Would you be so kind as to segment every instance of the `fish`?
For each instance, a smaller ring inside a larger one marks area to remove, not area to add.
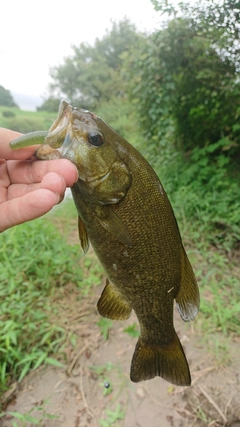
[[[38,159],[53,159],[66,158],[75,164],[78,170],[78,180],[71,188],[78,215],[78,228],[81,245],[84,253],[88,250],[90,242],[107,275],[106,283],[97,305],[100,316],[115,320],[126,320],[134,310],[139,323],[140,333],[132,359],[129,378],[135,383],[159,376],[176,386],[189,386],[192,382],[188,363],[182,346],[174,327],[173,317],[174,299],[181,317],[185,321],[193,320],[198,313],[200,300],[198,285],[191,265],[183,245],[177,222],[172,207],[165,191],[156,173],[140,152],[129,143],[100,118],[92,112],[71,106],[67,101],[63,100],[60,104],[58,115],[48,132],[33,133],[31,137],[24,135],[10,144],[13,149],[28,145],[33,141],[44,140],[34,155]]]

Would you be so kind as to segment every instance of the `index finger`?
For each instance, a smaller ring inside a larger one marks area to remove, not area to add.
[[[9,143],[13,140],[21,135],[21,133],[4,128],[0,128],[0,158],[2,158],[8,160],[24,160],[29,158],[33,155],[36,150],[38,146],[38,144],[36,147],[36,145],[24,148],[14,151],[10,148]]]
[[[29,161],[30,160],[23,161],[7,161],[7,167],[9,179],[11,184],[30,184],[37,183],[41,182],[44,176],[50,172],[54,172],[63,177],[65,181],[67,186],[71,186],[77,181],[78,177],[78,172],[76,167],[70,160],[64,159],[59,159],[55,160],[41,160]]]

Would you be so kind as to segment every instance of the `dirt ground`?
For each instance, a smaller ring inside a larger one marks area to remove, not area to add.
[[[226,355],[222,354],[225,363],[220,363],[215,354],[210,352],[202,336],[198,336],[194,330],[194,322],[186,325],[175,312],[175,326],[186,352],[192,376],[192,387],[176,387],[159,378],[136,384],[132,383],[129,378],[130,364],[136,340],[123,331],[128,325],[132,325],[136,320],[133,315],[128,321],[114,323],[105,342],[97,322],[101,319],[96,310],[96,303],[101,292],[101,287],[96,288],[91,296],[77,299],[77,290],[70,284],[60,291],[56,303],[59,309],[58,324],[68,329],[68,340],[65,350],[66,358],[65,362],[66,368],[45,367],[31,373],[17,389],[16,384],[8,395],[9,401],[6,411],[30,415],[38,419],[40,427],[106,427],[110,426],[121,427],[180,427],[223,426],[240,427],[240,338],[231,339]],[[1,427],[11,427],[14,420],[16,425],[29,427],[37,424],[29,422],[21,422],[9,415],[0,421]],[[69,341],[73,332],[77,338],[75,346]],[[104,387],[104,382],[110,383],[109,389]]]

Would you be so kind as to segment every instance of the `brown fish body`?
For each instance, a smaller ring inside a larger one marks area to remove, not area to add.
[[[65,141],[62,146],[72,143],[71,150],[59,148],[56,155],[55,142],[51,144],[51,128],[45,145],[41,146],[37,154],[39,158],[48,158],[67,157],[77,165],[79,172],[79,180],[72,188],[73,197],[79,214],[79,232],[82,245],[86,251],[89,239],[108,276],[107,284],[98,303],[98,309],[101,315],[113,319],[127,319],[133,308],[140,323],[140,337],[132,360],[131,377],[134,382],[152,378],[158,375],[177,385],[189,385],[191,380],[187,361],[173,325],[173,304],[175,298],[181,316],[185,321],[193,319],[198,312],[199,298],[198,289],[192,269],[182,244],[177,224],[167,196],[155,172],[139,152],[100,119],[91,113],[78,109],[73,109],[67,104],[64,111],[70,116],[68,130],[64,134]],[[89,148],[87,139],[102,144]],[[96,139],[97,131],[104,138],[104,142]],[[100,160],[96,157],[103,150]]]

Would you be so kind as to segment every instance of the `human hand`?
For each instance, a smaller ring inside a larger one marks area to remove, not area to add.
[[[29,147],[14,151],[9,146],[9,142],[19,136],[19,133],[6,129],[0,128],[0,232],[1,232],[11,227],[39,217],[46,213],[55,205],[60,202],[63,198],[66,187],[70,187],[77,181],[78,177],[77,169],[69,160],[63,159],[47,161],[29,160],[35,151],[37,146]]]

